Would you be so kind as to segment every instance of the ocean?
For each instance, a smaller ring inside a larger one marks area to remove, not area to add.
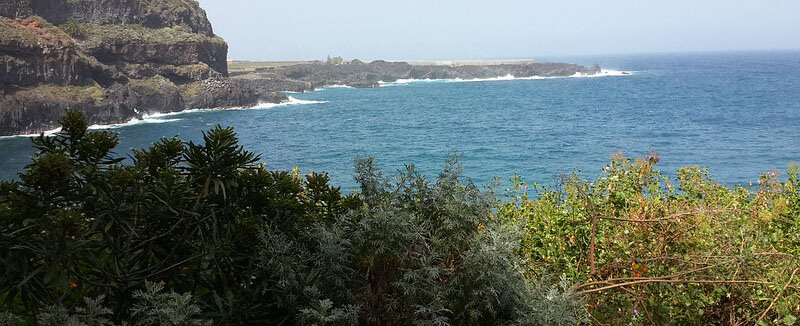
[[[791,162],[800,162],[800,52],[796,51],[669,54],[537,58],[541,61],[560,61],[589,65],[597,63],[610,72],[606,76],[584,78],[522,79],[501,78],[481,81],[402,81],[371,89],[333,87],[289,96],[294,100],[288,105],[264,105],[250,109],[192,111],[180,114],[158,116],[112,128],[120,134],[121,143],[115,153],[126,157],[132,148],[143,148],[164,136],[180,135],[184,140],[201,141],[202,132],[218,124],[235,127],[243,147],[259,154],[270,169],[287,170],[299,167],[303,173],[328,171],[333,183],[348,191],[356,188],[352,178],[354,157],[372,155],[388,174],[408,164],[415,164],[422,173],[434,178],[449,154],[461,154],[466,176],[483,185],[496,177],[507,180],[517,172],[528,181],[548,185],[556,183],[557,176],[577,170],[582,177],[595,178],[618,150],[631,157],[644,156],[652,149],[661,154],[660,171],[672,176],[679,167],[693,164],[708,168],[715,180],[728,185],[748,185],[756,182],[761,173],[772,170],[783,172]],[[0,137],[0,180],[16,179],[35,151],[27,137]]]

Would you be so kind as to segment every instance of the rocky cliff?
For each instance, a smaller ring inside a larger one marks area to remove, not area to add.
[[[343,84],[355,87],[378,87],[379,81],[390,82],[400,79],[462,79],[489,78],[510,75],[518,77],[541,76],[568,76],[576,73],[595,74],[600,68],[558,63],[537,63],[461,66],[421,66],[398,62],[374,61],[370,63],[336,64],[312,63],[263,69],[229,78],[227,63],[227,45],[223,39],[214,35],[211,25],[196,0],[0,0],[0,136],[41,132],[58,127],[56,122],[66,109],[79,109],[85,112],[91,123],[105,124],[125,122],[151,113],[172,112],[192,108],[216,108],[250,106],[263,102],[277,103],[286,100],[285,91],[304,91],[327,85]]]
[[[287,98],[281,93],[253,89],[227,78],[227,43],[214,34],[206,15],[195,0],[2,0],[0,7],[0,135],[32,133],[55,128],[57,120],[66,109],[80,109],[86,112],[91,123],[119,123],[151,113],[177,111],[189,108],[199,108],[254,105],[262,101],[279,102]]]
[[[199,6],[196,0],[5,0],[0,3],[0,16],[15,18],[23,18],[34,15],[41,17],[53,24],[60,25],[72,20],[80,23],[109,25],[114,24],[140,25],[149,28],[155,29],[169,27],[183,26],[188,27],[191,32],[213,37],[213,29],[204,12]]]

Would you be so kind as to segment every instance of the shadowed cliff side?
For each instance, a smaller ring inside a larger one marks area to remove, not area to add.
[[[57,119],[68,109],[79,109],[85,112],[92,124],[120,123],[152,113],[177,111],[192,108],[248,106],[263,102],[280,102],[287,98],[281,93],[256,91],[227,78],[227,45],[223,39],[214,35],[210,22],[195,0],[15,0],[0,2],[0,65],[0,135],[33,133],[55,128]]]

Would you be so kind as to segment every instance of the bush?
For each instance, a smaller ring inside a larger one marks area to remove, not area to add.
[[[87,118],[79,111],[67,111],[59,134],[32,140],[38,151],[17,182],[0,182],[0,248],[0,298],[5,306],[0,321],[7,324],[141,325],[268,324],[332,325],[569,325],[595,323],[620,324],[794,324],[800,308],[800,263],[800,168],[793,164],[783,182],[776,172],[763,175],[755,189],[720,186],[705,170],[695,167],[682,168],[673,181],[656,170],[657,154],[633,161],[618,155],[604,170],[603,176],[591,182],[572,174],[557,188],[528,187],[518,176],[503,203],[492,189],[481,190],[463,175],[458,157],[450,158],[437,178],[425,178],[411,164],[394,176],[386,176],[370,157],[355,160],[355,179],[361,190],[346,196],[330,185],[328,174],[266,170],[259,157],[240,146],[233,128],[217,127],[205,133],[199,144],[166,137],[147,149],[134,150],[127,164],[113,153],[119,137],[111,132],[89,132]]]
[[[740,187],[728,188],[713,181],[706,170],[689,166],[678,171],[676,181],[663,176],[653,167],[659,160],[655,153],[645,158],[633,160],[618,156],[603,169],[604,175],[591,183],[574,175],[565,179],[561,189],[553,190],[533,185],[538,197],[530,200],[526,185],[519,179],[515,180],[516,190],[510,193],[511,201],[500,207],[499,214],[524,226],[521,254],[528,259],[527,271],[532,275],[565,274],[576,283],[570,288],[585,296],[590,311],[596,320],[617,324],[748,324],[757,322],[789,323],[795,321],[800,303],[798,288],[798,236],[800,216],[797,209],[798,187],[797,167],[790,168],[788,182],[780,182],[775,172],[764,174],[756,191]]]
[[[269,171],[257,162],[261,159],[240,146],[232,128],[217,127],[204,134],[202,143],[186,143],[176,138],[164,138],[148,149],[135,150],[128,165],[111,152],[118,143],[116,133],[87,131],[88,121],[79,111],[69,111],[61,121],[63,128],[57,136],[33,139],[38,152],[18,181],[0,184],[0,245],[10,249],[0,252],[5,271],[0,276],[0,293],[9,311],[20,316],[37,315],[41,324],[153,324],[198,325],[209,320],[216,324],[303,324],[307,325],[398,324],[474,325],[518,323],[537,319],[550,301],[570,312],[565,320],[578,320],[586,314],[579,299],[563,290],[543,292],[522,275],[523,262],[517,255],[520,234],[507,230],[509,224],[493,218],[494,194],[483,192],[461,176],[461,166],[456,159],[449,160],[439,177],[428,181],[411,166],[394,178],[385,178],[370,158],[357,160],[356,169],[362,192],[345,196],[329,184],[328,174]]]
[[[87,29],[86,25],[80,23],[73,19],[70,20],[63,24],[58,27],[67,34],[74,38],[82,38],[86,37],[87,33]]]

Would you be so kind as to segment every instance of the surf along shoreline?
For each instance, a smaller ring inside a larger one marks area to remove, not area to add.
[[[348,84],[341,83],[323,84],[319,86],[312,86],[316,83],[311,83],[311,87],[307,89],[278,91],[288,95],[284,99],[278,102],[261,102],[255,105],[206,108],[193,108],[177,111],[142,114],[123,122],[107,124],[93,124],[88,128],[92,130],[102,130],[115,129],[142,124],[175,122],[183,119],[179,118],[168,118],[181,115],[192,113],[228,110],[234,111],[239,110],[255,110],[297,105],[322,104],[330,102],[325,100],[319,101],[302,100],[289,96],[290,94],[320,91],[330,88],[349,88],[353,89],[360,88],[385,87],[402,86],[416,83],[451,82],[488,82],[499,81],[534,80],[573,78],[620,77],[636,74],[634,72],[628,71],[600,69],[596,72],[592,71],[587,72],[577,71],[571,75],[543,76],[536,75],[519,77],[509,74],[502,76],[483,78],[470,78],[464,79],[459,77],[451,78],[440,78],[436,79],[428,78],[421,79],[409,78],[405,79],[401,78],[389,78],[390,81],[378,80],[373,86],[367,87],[351,86],[352,82]],[[60,127],[35,133],[30,133],[14,135],[0,136],[0,140],[9,138],[48,136],[53,135],[61,131]],[[251,74],[259,74],[259,72],[251,72]],[[404,61],[396,64],[405,64]]]

